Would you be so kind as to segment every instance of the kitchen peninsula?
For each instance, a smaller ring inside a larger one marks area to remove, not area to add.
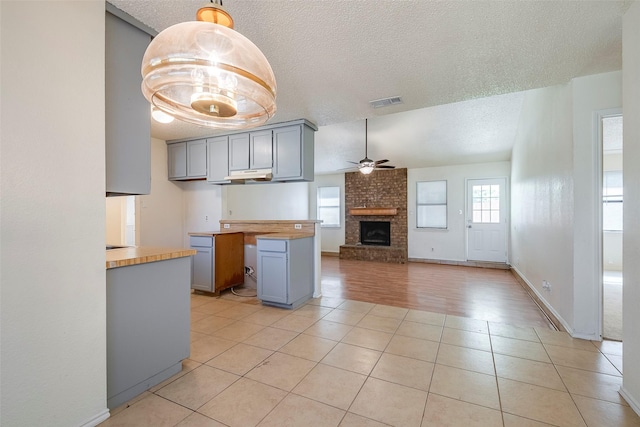
[[[313,297],[316,298],[321,296],[321,285],[320,281],[321,255],[320,225],[321,221],[317,220],[220,220],[220,230],[224,232],[240,232],[244,233],[244,244],[256,245],[259,239],[269,239],[292,240],[307,238],[311,239],[309,254],[310,259],[308,265],[312,271]]]
[[[112,409],[168,378],[181,370],[182,361],[190,355],[190,293],[191,257],[196,251],[190,249],[145,247],[124,247],[106,251],[107,319],[107,406]]]

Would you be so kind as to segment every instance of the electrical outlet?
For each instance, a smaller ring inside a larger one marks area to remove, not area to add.
[[[205,222],[208,222],[209,218],[208,215],[205,215]]]
[[[551,285],[547,280],[543,280],[542,283],[542,288],[547,291],[550,292],[551,292]]]
[[[230,228],[230,224],[224,224],[223,227],[224,229],[228,229]]]
[[[302,225],[300,224],[295,224],[294,227],[295,229],[300,230],[302,227]]]

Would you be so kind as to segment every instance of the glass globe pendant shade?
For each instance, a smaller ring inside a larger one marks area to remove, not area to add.
[[[202,21],[193,21],[176,24],[164,30],[153,39],[144,55],[141,70],[143,78],[142,91],[147,100],[153,105],[180,120],[202,126],[227,129],[240,129],[262,125],[276,113],[276,81],[271,67],[263,53],[248,39],[232,29],[220,24]],[[228,13],[229,22],[215,9],[216,20],[232,26],[233,22]],[[204,11],[204,19],[215,14]]]

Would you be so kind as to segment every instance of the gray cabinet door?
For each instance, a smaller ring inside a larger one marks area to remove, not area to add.
[[[215,138],[209,138],[207,141],[207,153],[208,161],[207,182],[215,184],[227,183],[231,181],[223,179],[229,174],[228,161],[228,136],[222,136]]]
[[[187,147],[186,142],[178,143],[170,144],[167,146],[168,152],[168,175],[169,179],[179,179],[187,177]]]
[[[205,138],[201,140],[189,141],[187,143],[187,156],[186,160],[187,164],[187,176],[190,178],[203,178],[207,176],[207,142]]]
[[[249,133],[245,133],[241,134],[229,135],[228,147],[229,151],[228,162],[229,171],[245,170],[249,170]]]
[[[265,169],[272,168],[273,163],[272,134],[272,130],[264,130],[266,131],[250,132],[250,153],[249,157],[250,161],[249,169]]]
[[[291,126],[273,130],[273,147],[274,155],[273,180],[298,179],[302,177],[302,157],[301,130],[301,126]]]
[[[149,194],[151,182],[150,117],[150,107],[140,89],[142,80],[140,69],[143,56],[150,41],[149,35],[113,15],[106,13],[105,29],[106,33],[105,54],[105,144],[106,192],[118,194]]]
[[[190,248],[197,250],[196,255],[192,256],[191,277],[191,288],[211,292],[213,292],[213,257],[214,249],[211,247],[192,247]]]
[[[288,256],[286,252],[269,252],[258,250],[258,263],[257,270],[259,275],[257,287],[257,295],[258,299],[269,302],[280,303],[284,304],[288,303]]]

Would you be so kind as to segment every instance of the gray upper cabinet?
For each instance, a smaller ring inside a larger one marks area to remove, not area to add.
[[[229,171],[245,170],[249,169],[249,145],[250,138],[249,133],[245,133],[241,134],[229,135],[228,150],[229,150],[228,157],[228,167]]]
[[[249,169],[265,169],[272,168],[273,163],[272,152],[272,129],[250,133],[250,158]]]
[[[140,89],[142,80],[140,66],[144,53],[151,39],[150,35],[115,16],[107,12],[105,19],[106,40],[105,51],[105,121],[106,195],[117,195],[149,194],[151,185],[150,122],[150,107]]]
[[[207,181],[208,183],[217,184],[229,183],[229,181],[224,179],[229,173],[229,164],[228,160],[229,156],[228,143],[229,137],[225,136],[212,138],[207,139],[207,150],[208,162]]]
[[[267,130],[229,135],[229,171],[240,171],[254,169],[266,169],[271,168],[273,163],[272,154],[272,130]]]
[[[314,177],[314,130],[305,124],[289,126],[273,129],[273,156],[274,160],[273,169],[273,181],[313,181]]]
[[[207,142],[205,138],[201,140],[187,142],[187,176],[190,178],[205,178],[207,175]]]
[[[186,180],[205,179],[207,176],[207,139],[168,144],[168,175],[170,180]]]
[[[187,157],[186,142],[178,143],[168,145],[168,175],[170,180],[181,179],[185,178],[187,174]]]
[[[169,180],[205,179],[211,184],[227,184],[232,182],[224,179],[236,171],[246,171],[258,169],[272,169],[272,181],[314,181],[314,133],[318,128],[309,121],[302,119],[290,122],[263,126],[250,132],[239,132],[226,135],[191,141],[168,141]]]

